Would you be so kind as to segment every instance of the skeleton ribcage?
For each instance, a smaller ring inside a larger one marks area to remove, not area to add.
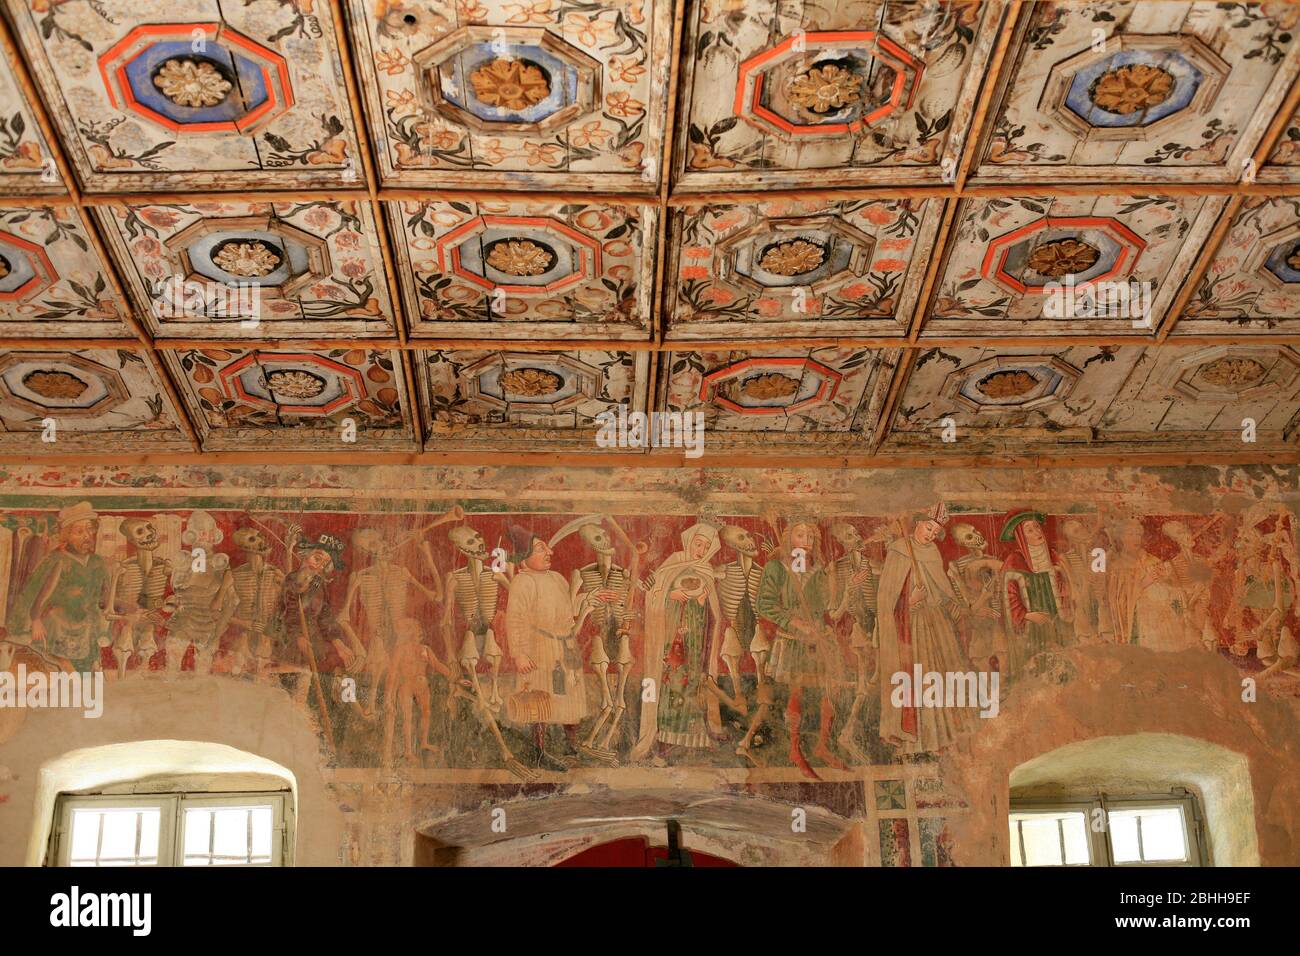
[[[615,591],[619,596],[615,603],[592,602],[591,616],[599,630],[604,633],[613,634],[617,632],[619,625],[627,621],[627,600],[630,583],[630,577],[625,569],[615,565],[610,566],[607,577],[603,576],[598,565],[593,564],[583,567],[579,571],[583,593],[592,593],[604,589]]]
[[[155,561],[146,572],[135,559],[123,563],[115,597],[116,610],[122,612],[134,608],[156,610],[163,605],[171,572],[170,562],[164,561]]]
[[[232,572],[242,615],[252,621],[252,630],[259,634],[264,632],[279,595],[283,577],[275,568],[264,567],[259,574],[247,565],[243,565]]]
[[[872,572],[866,582],[856,585],[851,583],[851,578],[864,568],[870,570],[870,565],[864,563],[856,568],[851,558],[847,556],[836,560],[834,568],[839,588],[848,588],[848,610],[852,618],[865,626],[877,607],[878,577]]]
[[[751,564],[748,575],[739,562],[733,562],[722,567],[722,576],[718,586],[719,597],[724,615],[729,623],[739,631],[743,628],[747,630],[752,629],[755,619],[753,611],[762,575],[762,567],[756,563]],[[741,633],[742,639],[750,635]]]
[[[467,626],[473,633],[481,635],[488,630],[496,610],[499,590],[499,584],[494,574],[486,570],[481,571],[478,576],[476,588],[473,572],[468,568],[461,568],[453,572],[456,588],[456,604]]]

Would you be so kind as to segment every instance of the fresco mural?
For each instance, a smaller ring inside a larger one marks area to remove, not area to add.
[[[480,501],[390,502],[340,513],[335,502],[303,498],[297,508],[198,502],[116,507],[73,496],[52,507],[7,508],[0,520],[0,567],[7,569],[4,648],[61,668],[102,669],[110,681],[175,680],[210,675],[284,688],[318,727],[325,761],[336,767],[497,768],[524,782],[594,767],[787,767],[814,781],[830,769],[925,762],[975,730],[977,710],[893,706],[891,675],[901,672],[998,672],[1003,699],[1027,676],[1071,680],[1068,650],[1097,642],[1223,656],[1259,678],[1289,682],[1297,676],[1295,515],[1263,501],[1232,514],[1080,504],[1061,509],[973,503],[954,496],[899,512],[733,511],[711,507],[692,513],[504,508]]]

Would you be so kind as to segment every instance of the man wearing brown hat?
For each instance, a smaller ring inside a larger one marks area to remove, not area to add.
[[[69,660],[77,670],[90,670],[98,660],[100,640],[108,638],[105,611],[108,601],[109,569],[104,559],[95,552],[99,519],[90,503],[84,501],[64,508],[58,514],[59,546],[39,563],[24,586],[9,613],[7,625],[12,636],[30,636],[31,643],[43,643],[51,654]]]

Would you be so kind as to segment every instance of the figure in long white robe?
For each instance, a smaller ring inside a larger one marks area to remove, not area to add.
[[[894,707],[892,675],[902,672],[911,678],[918,663],[923,674],[936,672],[942,675],[970,670],[961,649],[953,621],[963,604],[947,576],[941,554],[932,541],[944,531],[941,523],[928,517],[916,522],[910,538],[900,538],[888,544],[878,592],[878,622],[882,705],[880,731],[882,740],[907,754],[938,751],[975,728],[975,711],[968,707],[917,707],[920,688],[913,685],[910,706]]]

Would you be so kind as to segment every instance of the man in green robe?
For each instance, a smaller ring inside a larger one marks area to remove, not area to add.
[[[110,576],[107,562],[95,552],[99,518],[88,501],[63,508],[58,515],[60,547],[44,557],[23,587],[9,613],[7,623],[11,636],[29,639],[32,644],[43,644],[51,654],[66,659],[78,670],[89,670],[99,658],[100,639],[107,637],[106,609]]]

